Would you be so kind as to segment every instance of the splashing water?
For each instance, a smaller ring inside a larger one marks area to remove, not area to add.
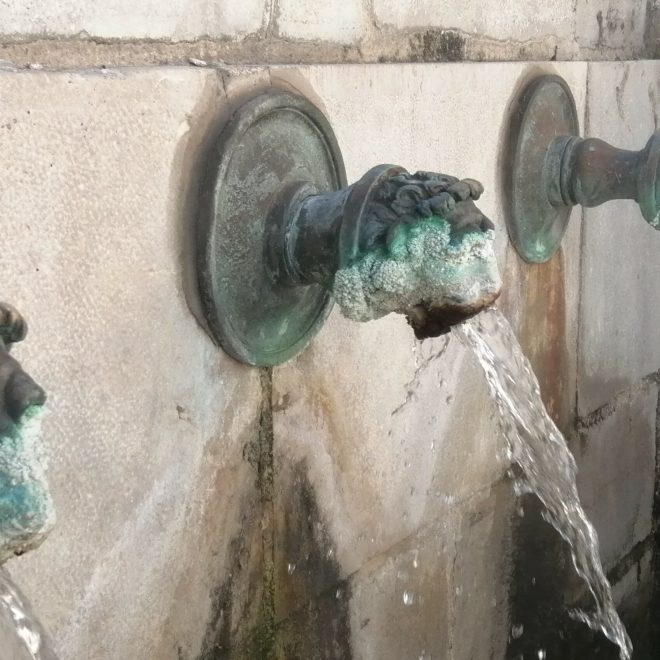
[[[57,660],[48,636],[33,614],[30,606],[26,599],[4,570],[0,568],[0,657],[4,660]]]
[[[504,316],[495,309],[489,309],[453,330],[462,342],[473,350],[486,375],[491,393],[496,401],[504,434],[508,444],[508,458],[519,467],[521,474],[515,484],[517,494],[532,493],[538,497],[545,509],[545,517],[569,545],[574,565],[578,574],[585,582],[596,603],[593,611],[576,610],[571,614],[594,629],[599,630],[611,641],[619,647],[621,660],[631,660],[632,645],[614,606],[611,589],[600,562],[597,536],[580,503],[576,483],[577,466],[563,436],[549,416],[541,398],[539,384],[510,326]]]

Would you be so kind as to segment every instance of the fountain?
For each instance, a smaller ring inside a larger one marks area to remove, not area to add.
[[[45,476],[45,462],[39,436],[41,418],[46,397],[44,392],[9,353],[10,345],[24,339],[28,328],[21,315],[11,306],[0,302],[0,563],[38,547],[52,528],[54,521],[53,503]],[[56,660],[48,636],[32,613],[28,601],[4,570],[0,568],[0,646],[3,660]]]
[[[467,321],[492,305],[500,293],[500,280],[493,252],[494,226],[474,204],[484,190],[477,181],[428,172],[412,173],[393,165],[378,165],[347,187],[341,153],[328,122],[318,108],[302,97],[277,91],[259,96],[241,106],[222,130],[207,170],[197,234],[198,277],[205,323],[210,334],[233,357],[252,366],[270,366],[284,362],[301,351],[323,324],[335,299],[346,318],[366,322],[393,312],[404,314],[419,339],[437,336],[466,321],[456,333],[477,355],[498,405],[509,446],[509,459],[521,472],[515,483],[518,493],[533,493],[544,506],[546,518],[569,545],[577,574],[584,580],[593,599],[592,609],[575,610],[572,616],[598,630],[619,647],[622,660],[630,659],[631,643],[615,610],[610,589],[600,562],[596,535],[579,503],[575,481],[575,464],[563,437],[548,416],[541,401],[538,384],[505,319],[492,311],[472,321]],[[657,189],[660,134],[653,135],[642,152],[619,151],[599,140],[579,138],[575,104],[567,84],[557,76],[541,76],[524,90],[513,118],[506,168],[506,185],[509,203],[508,229],[513,243],[525,261],[544,262],[558,249],[573,205],[595,206],[611,199],[635,199],[646,221],[660,229]]]
[[[342,156],[332,130],[322,113],[306,99],[285,92],[262,94],[239,108],[218,139],[203,188],[198,236],[198,277],[205,320],[211,334],[228,353],[240,361],[260,367],[282,363],[302,351],[327,318],[335,296],[346,316],[364,321],[393,312],[405,314],[418,337],[437,336],[492,303],[499,294],[500,282],[493,250],[494,227],[474,204],[484,190],[477,181],[427,172],[410,173],[400,167],[385,164],[372,168],[357,182],[346,188]]]
[[[493,248],[494,226],[475,205],[484,190],[476,180],[423,171],[411,173],[395,165],[377,165],[348,187],[340,149],[325,116],[306,99],[286,92],[262,94],[242,105],[222,131],[207,170],[197,234],[197,266],[204,320],[212,337],[233,357],[250,365],[266,367],[282,363],[301,352],[320,328],[336,301],[346,317],[361,322],[377,319],[393,312],[405,315],[417,338],[436,337],[467,321],[456,333],[477,353],[499,405],[510,443],[510,461],[522,469],[516,488],[536,494],[547,509],[548,518],[571,546],[577,571],[587,582],[596,604],[595,613],[580,611],[575,615],[619,645],[625,659],[631,647],[618,619],[597,553],[597,542],[576,497],[573,462],[562,437],[543,412],[537,385],[502,319],[489,312],[473,320],[497,300],[501,285]],[[565,83],[555,78],[535,83],[526,92],[516,119],[509,184],[512,204],[508,227],[515,246],[529,261],[544,261],[557,250],[572,204],[595,205],[616,197],[637,200],[648,223],[659,229],[656,175],[660,142],[656,134],[641,152],[620,152],[599,141],[578,139],[574,104]],[[3,438],[0,462],[0,561],[38,546],[53,524],[52,502],[43,476],[36,426],[46,395],[9,354],[10,345],[26,336],[25,322],[12,308],[0,305],[0,428]],[[46,635],[30,614],[26,601],[5,574],[0,574],[0,634],[10,636],[15,658],[54,658]],[[503,339],[511,359],[489,345]]]

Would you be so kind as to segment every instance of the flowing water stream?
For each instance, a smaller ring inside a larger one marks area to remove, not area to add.
[[[34,615],[28,601],[13,582],[4,569],[0,569],[0,660],[57,660],[48,636]]]
[[[599,630],[611,641],[619,647],[621,660],[630,660],[632,652],[632,645],[614,606],[611,590],[600,561],[597,536],[580,503],[576,483],[576,464],[563,436],[549,416],[542,401],[538,381],[511,328],[504,316],[495,309],[490,309],[454,329],[461,341],[473,350],[486,375],[491,393],[496,401],[504,434],[508,445],[508,459],[518,467],[515,485],[517,494],[531,493],[537,496],[545,510],[544,516],[569,545],[574,565],[578,574],[585,582],[593,598],[593,607],[586,610],[576,610],[571,614],[594,629]]]

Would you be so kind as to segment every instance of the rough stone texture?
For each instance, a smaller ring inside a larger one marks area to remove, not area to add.
[[[646,539],[652,530],[653,521],[652,514],[655,479],[655,430],[657,399],[657,386],[650,385],[641,392],[622,397],[613,413],[601,422],[581,433],[579,442],[574,445],[578,467],[578,489],[585,510],[598,534],[603,564],[606,570],[610,569],[638,543]]]
[[[256,373],[235,363],[214,346],[190,313],[183,294],[182,209],[186,180],[209,122],[204,114],[218,90],[215,76],[207,72],[165,69],[83,74],[2,73],[1,117],[3,252],[0,268],[3,298],[10,299],[24,311],[32,326],[27,341],[15,351],[49,392],[52,411],[44,430],[52,452],[50,479],[61,520],[40,551],[8,564],[52,631],[62,658],[161,658],[194,657],[198,652],[211,605],[210,592],[221,577],[228,547],[255,482],[252,471],[242,458],[243,445],[254,434],[261,394]]]
[[[340,6],[333,2],[318,2],[314,0],[279,0],[276,4],[276,16],[278,35],[288,39],[333,41],[344,44],[350,44],[358,41],[364,32],[366,18],[366,11],[362,0],[343,0]]]
[[[657,11],[654,0],[558,0],[550,4],[535,0],[516,0],[507,4],[425,0],[342,0],[341,4],[303,0],[178,0],[164,4],[151,0],[112,0],[105,2],[62,0],[34,0],[27,5],[19,0],[7,0],[0,5],[0,34],[5,40],[0,57],[19,65],[40,64],[53,67],[110,66],[188,62],[188,58],[231,63],[405,62],[477,60],[535,60],[618,59],[652,57],[658,52]]]
[[[500,577],[510,569],[506,552],[494,557],[493,549],[507,547],[503,535],[508,529],[508,510],[506,505],[494,509],[493,500],[503,505],[510,497],[509,485],[502,482],[456,507],[450,504],[435,509],[437,519],[387,552],[375,557],[351,578],[353,646],[353,659],[368,660],[375,658],[448,658],[466,660],[474,658],[505,658],[508,627],[507,587]],[[483,625],[475,627],[474,620],[481,621]],[[394,627],[399,634],[391,634]]]
[[[331,325],[294,365],[278,368],[274,375],[276,488],[275,509],[290,510],[287,485],[303,477],[316,494],[321,523],[332,543],[322,548],[336,560],[335,572],[325,574],[304,597],[315,602],[323,594],[350,589],[351,645],[355,658],[393,657],[445,656],[452,644],[455,658],[481,657],[486,652],[504,648],[506,641],[506,576],[508,572],[507,535],[511,489],[501,478],[506,465],[496,459],[504,443],[497,431],[492,404],[487,414],[470,413],[487,402],[486,386],[476,364],[455,341],[444,338],[416,344],[402,319],[390,319],[361,326],[335,316]],[[305,565],[306,546],[291,539],[277,556],[282,574],[285,567]],[[466,621],[474,616],[489,622],[476,633],[466,635]],[[295,606],[286,601],[279,603],[278,618],[295,618]],[[380,376],[368,382],[355,376],[379,370]],[[285,526],[276,536],[287,539]],[[305,635],[306,628],[297,627],[299,637]],[[396,625],[395,637],[386,633]]]
[[[415,531],[428,518],[435,519],[434,508],[444,501],[459,502],[500,478],[505,466],[494,459],[502,446],[490,415],[472,416],[467,411],[487,400],[487,389],[476,366],[456,341],[443,338],[417,345],[403,319],[387,319],[361,326],[334,315],[332,324],[294,365],[277,368],[274,376],[276,459],[284,485],[290,480],[284,474],[294,466],[302,466],[317,495],[320,509],[336,545],[336,554],[345,575],[352,573],[375,554],[381,553]],[[373,382],[356,384],[355,373],[370,373],[376,368],[383,373]],[[469,472],[459,469],[466,455],[471,457]],[[381,368],[387,354],[387,368]]]
[[[578,402],[580,415],[588,414],[607,402],[619,391],[627,389],[642,377],[660,369],[660,343],[655,339],[660,322],[660,306],[656,305],[660,267],[660,233],[649,226],[643,219],[636,204],[631,201],[622,201],[584,210],[579,343]],[[589,107],[584,134],[593,137],[599,137],[618,147],[641,150],[654,130],[658,130],[658,100],[660,96],[660,61],[650,61],[645,63],[600,65],[592,62],[589,69]]]
[[[418,344],[401,317],[357,325],[334,314],[307,352],[271,374],[242,367],[223,355],[195,322],[190,243],[196,180],[212,135],[234,101],[270,84],[303,92],[326,110],[342,148],[350,182],[380,161],[481,179],[487,190],[478,205],[497,225],[496,253],[509,281],[525,267],[509,263],[499,167],[510,99],[531,70],[561,73],[572,86],[581,116],[587,91],[587,64],[380,66],[222,69],[165,68],[76,72],[0,72],[1,211],[3,216],[2,296],[20,307],[32,322],[31,334],[16,353],[50,392],[53,411],[45,433],[54,446],[52,480],[61,524],[42,548],[8,566],[51,628],[63,658],[191,660],[272,643],[284,657],[311,657],[318,648],[337,658],[420,657],[480,658],[505,656],[512,494],[499,453],[503,446],[484,379],[471,355],[447,336]],[[651,495],[641,474],[652,470],[647,423],[651,393],[589,432],[580,466],[587,500],[617,500],[595,516],[622,503],[621,527],[612,527],[612,562],[628,548],[624,518],[638,506],[640,515],[629,525],[636,541],[647,527]],[[567,352],[548,378],[551,404],[562,383],[573,392],[581,226],[574,216],[560,262],[521,279],[508,295],[506,311],[546,365]],[[600,328],[624,296],[623,289],[606,310],[579,317],[585,332]],[[655,71],[658,63],[630,64],[629,83]],[[592,81],[622,70],[619,64],[593,68]],[[551,350],[532,342],[535,327],[555,341]],[[601,121],[608,131],[620,123],[616,105]],[[634,451],[608,447],[639,434]],[[639,330],[652,344],[656,324]],[[628,272],[628,298],[640,270]],[[546,307],[552,310],[552,323],[543,326]],[[598,99],[590,85],[591,115]],[[412,605],[403,603],[403,591],[412,592]],[[602,249],[622,242],[611,235]]]
[[[110,2],[78,2],[70,0],[31,0],[28,6],[21,0],[9,0],[0,6],[0,22],[2,34],[6,37],[46,36],[91,37],[106,39],[155,39],[190,40],[202,37],[223,38],[239,38],[261,29],[266,3],[262,0],[243,0],[239,3],[228,0],[171,0],[165,3],[154,0],[114,0]]]
[[[553,43],[562,53],[562,59],[578,54],[581,50],[592,49],[619,51],[629,56],[643,48],[647,21],[647,3],[639,0],[624,2],[613,0],[598,0],[594,2],[550,2],[518,0],[504,4],[467,4],[458,0],[451,0],[440,5],[432,0],[374,0],[374,13],[379,25],[398,28],[449,28],[465,33],[475,33],[496,40],[513,40],[522,45],[526,42],[545,41]]]

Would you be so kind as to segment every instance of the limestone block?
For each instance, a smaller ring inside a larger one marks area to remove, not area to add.
[[[34,0],[28,7],[20,0],[9,0],[0,6],[0,23],[3,35],[17,37],[34,36],[99,37],[109,39],[153,39],[190,40],[204,36],[237,38],[260,30],[264,19],[265,3],[261,0],[243,0],[236,2],[229,0],[174,0],[164,3],[153,0],[117,0],[101,3],[92,1],[78,2],[74,0]]]
[[[637,49],[641,49],[644,45],[645,31],[649,29],[649,21],[653,21],[651,12],[647,10],[647,3],[632,0],[596,0],[588,2],[579,2],[575,4],[575,39],[582,48],[597,49],[604,51],[611,51],[617,49],[630,55]]]
[[[498,39],[515,39],[520,41],[534,37],[550,35],[566,38],[570,36],[574,27],[572,3],[565,0],[556,3],[530,2],[515,1],[505,5],[491,4],[466,4],[456,0],[450,0],[440,3],[429,0],[374,0],[374,9],[377,20],[383,24],[400,28],[441,27],[455,29],[470,33],[476,33]]]
[[[215,52],[215,59],[237,56],[239,61],[297,61],[290,56],[299,47],[285,42],[305,42],[313,48],[299,49],[302,61],[379,61],[383,58],[400,61],[515,60],[530,58],[545,60],[554,55],[556,59],[631,58],[653,54],[653,12],[643,0],[592,0],[585,2],[563,0],[553,3],[517,0],[510,3],[463,3],[456,0],[344,0],[340,3],[303,0],[173,0],[164,4],[153,0],[110,0],[106,2],[63,0],[34,0],[27,5],[19,0],[6,0],[0,8],[0,31],[7,40],[22,42],[63,37],[77,41],[71,47],[89,62],[130,63],[130,57],[120,54],[106,40],[150,40],[138,47],[130,46],[135,59],[154,62],[186,58],[186,52],[199,54],[196,42],[203,42],[203,52]],[[48,46],[30,48],[31,57],[43,62],[62,61]],[[341,49],[314,49],[315,42],[336,46]],[[170,42],[179,43],[185,48],[167,49]],[[11,57],[21,60],[21,51],[15,48]],[[71,63],[75,58],[63,56],[63,60]],[[206,51],[209,41],[217,42]]]
[[[454,658],[458,659],[505,657],[508,630],[507,617],[507,576],[509,572],[505,538],[510,512],[505,504],[509,495],[508,484],[500,483],[495,488],[484,491],[459,507],[446,506],[438,520],[371,561],[350,579],[351,606],[354,658],[361,660],[373,658]]]
[[[276,369],[274,379],[274,412],[275,460],[280,479],[278,508],[285,511],[291,498],[284,485],[304,477],[315,494],[321,520],[326,522],[342,575],[351,574],[371,558],[400,541],[436,515],[435,511],[441,502],[458,503],[499,479],[506,465],[496,459],[503,446],[494,418],[494,405],[488,401],[487,387],[478,366],[455,339],[442,338],[417,345],[403,319],[390,318],[365,324],[356,324],[335,315],[312,346],[294,362]],[[286,557],[286,563],[298,563],[297,552]]]
[[[627,388],[644,376],[660,369],[660,344],[657,340],[657,329],[660,325],[657,283],[660,276],[660,234],[644,221],[634,201],[619,201],[584,210],[579,341],[578,401],[580,414],[587,414],[607,402],[619,391]],[[586,135],[603,139],[618,147],[637,150],[643,148],[650,135],[657,129],[657,105],[659,96],[660,64],[656,61],[629,63],[591,63],[589,71],[588,115],[585,131]]]
[[[362,0],[343,0],[340,6],[333,2],[309,0],[279,0],[277,4],[277,27],[279,35],[288,39],[332,41],[347,44],[358,41],[364,30],[366,18]]]
[[[577,480],[580,497],[588,517],[594,525],[598,534],[603,565],[608,570],[630,551],[635,544],[645,539],[651,532],[655,469],[655,426],[657,402],[657,388],[653,386],[636,395],[632,395],[621,401],[615,412],[600,423],[583,432],[580,443],[574,446],[578,468]]]
[[[434,30],[443,29],[459,32],[458,40],[470,35],[528,46],[534,42],[545,41],[556,45],[563,59],[591,49],[614,49],[629,55],[644,47],[644,38],[647,18],[645,4],[632,0],[601,0],[575,3],[570,0],[548,3],[536,0],[532,2],[519,0],[502,5],[493,3],[468,4],[455,0],[446,0],[441,3],[430,0],[374,0],[374,12],[377,25],[385,28],[403,30],[427,30],[430,36]]]
[[[1,72],[0,114],[2,249],[0,276],[3,297],[23,310],[32,328],[25,341],[15,352],[48,392],[51,411],[43,431],[52,453],[49,477],[59,518],[55,531],[38,551],[8,563],[8,567],[50,629],[62,658],[159,658],[196,657],[211,615],[213,590],[225,579],[224,568],[246,511],[254,510],[255,474],[243,458],[243,446],[255,436],[261,395],[258,374],[224,356],[195,321],[184,296],[185,262],[182,237],[192,229],[184,201],[200,146],[208,132],[219,83],[213,72],[177,68],[83,73]]]

